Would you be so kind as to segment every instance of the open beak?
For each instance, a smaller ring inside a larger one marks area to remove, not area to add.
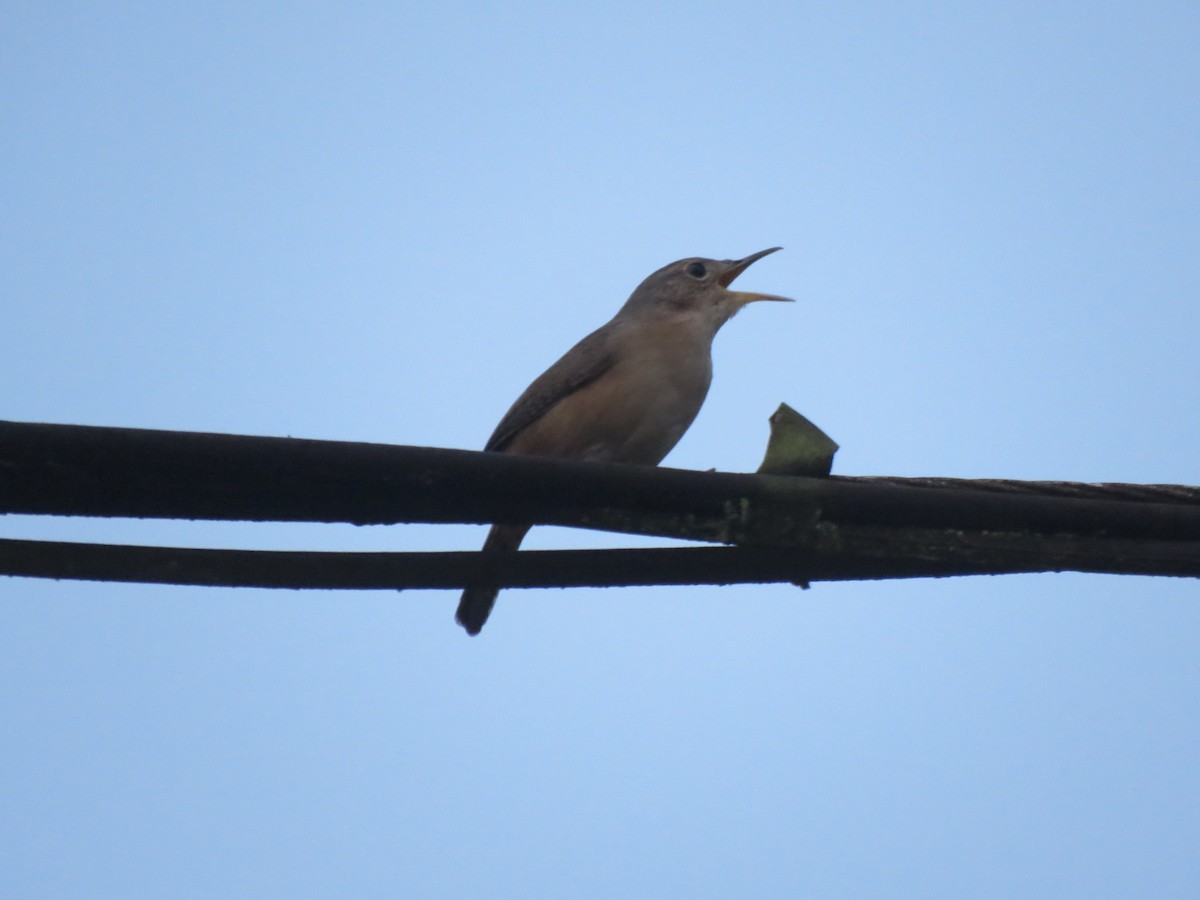
[[[727,287],[744,271],[753,263],[762,258],[781,249],[780,247],[774,247],[750,255],[740,260],[728,262],[726,270],[719,276],[718,281],[722,286]],[[751,302],[764,300],[786,302],[795,302],[790,298],[776,295],[759,293],[728,291],[729,297],[739,307]]]

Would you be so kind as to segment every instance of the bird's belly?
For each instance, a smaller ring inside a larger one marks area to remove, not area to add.
[[[637,365],[619,364],[597,380],[564,398],[515,438],[509,450],[514,452],[602,461],[657,464],[675,445],[694,419],[706,396],[711,375],[710,366],[692,366],[682,372],[652,360],[642,359]]]

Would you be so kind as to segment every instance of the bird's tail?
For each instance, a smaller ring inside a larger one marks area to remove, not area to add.
[[[487,620],[494,605],[499,591],[498,587],[483,585],[467,586],[462,595],[455,616],[457,622],[472,636],[477,635]],[[484,553],[506,553],[516,551],[530,527],[529,525],[503,525],[497,524],[491,528],[482,549]]]

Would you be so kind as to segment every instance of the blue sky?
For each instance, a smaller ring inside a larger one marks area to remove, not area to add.
[[[753,306],[719,334],[709,401],[667,464],[745,472],[760,461],[771,411],[786,400],[842,444],[835,472],[1196,484],[1200,369],[1200,10],[1193,3],[870,3],[616,4],[8,4],[0,14],[0,265],[2,418],[478,448],[523,387],[578,338],[607,319],[644,275],[680,256],[734,257],[782,244],[738,284],[798,298],[795,306]],[[413,896],[1194,897],[1200,888],[1200,594],[1194,581],[1050,575],[903,583],[507,592],[479,640],[453,626],[451,592],[299,593],[3,580],[0,613],[0,893],[12,897]],[[296,549],[463,549],[478,546],[483,530],[7,519],[2,536]],[[538,528],[529,547],[644,545],[634,538]]]

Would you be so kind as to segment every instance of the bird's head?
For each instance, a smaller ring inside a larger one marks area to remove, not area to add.
[[[709,326],[713,334],[746,304],[762,300],[790,302],[790,298],[769,294],[729,290],[729,285],[754,262],[780,249],[776,247],[754,253],[739,260],[719,260],[700,258],[689,258],[670,263],[649,276],[635,289],[621,311],[622,316],[659,315]]]

